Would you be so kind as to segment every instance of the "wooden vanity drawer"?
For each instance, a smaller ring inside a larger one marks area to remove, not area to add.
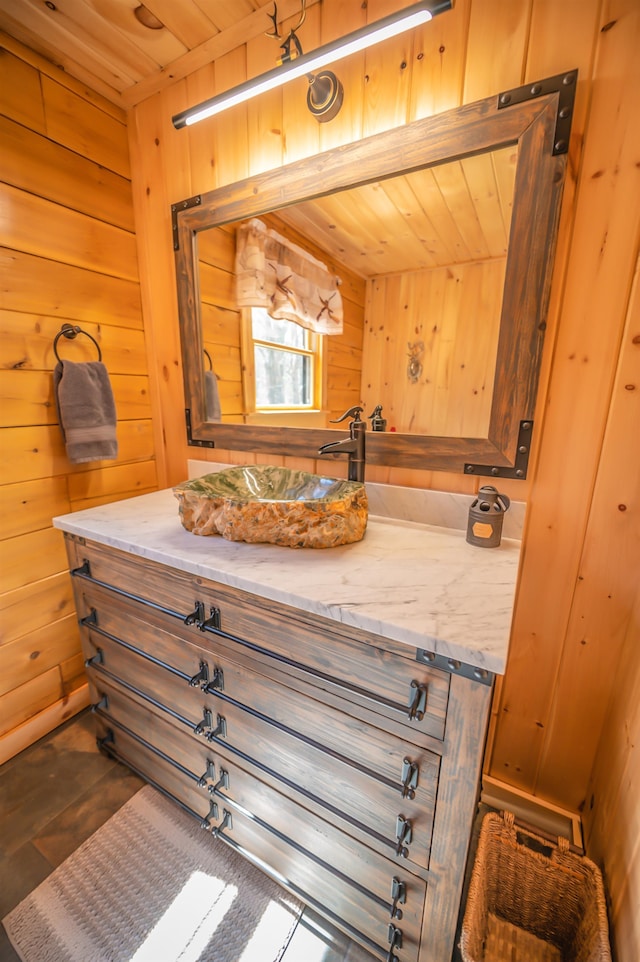
[[[272,669],[269,675],[263,674],[264,665],[242,647],[221,644],[219,639],[200,632],[193,635],[186,626],[170,624],[171,632],[165,630],[166,622],[163,616],[141,610],[135,603],[110,594],[104,588],[92,587],[83,592],[90,614],[85,626],[94,649],[101,646],[101,637],[116,641],[140,654],[142,659],[137,670],[139,676],[146,672],[145,659],[160,662],[180,682],[199,691],[218,685],[221,694],[267,715],[277,724],[293,728],[302,735],[319,742],[328,742],[332,751],[360,765],[374,769],[377,774],[396,784],[399,793],[416,794],[418,805],[433,807],[440,755],[391,734],[382,727],[374,727],[349,714],[350,704],[345,700],[338,708],[310,701],[308,693],[296,690],[294,677]],[[112,661],[119,656],[116,650],[111,657],[110,672],[122,675],[127,667],[118,668]],[[404,788],[403,770],[412,768],[413,775]],[[375,716],[379,726],[385,723]]]
[[[210,793],[209,783],[199,784],[200,776],[207,770],[207,761],[213,761],[218,774],[220,770],[214,759],[196,759],[195,772],[185,762],[188,751],[175,760],[169,752],[157,753],[151,744],[100,715],[97,725],[104,749],[127,763],[190,809],[215,833],[220,827],[222,840],[262,861],[307,903],[321,907],[349,934],[377,954],[387,956],[389,924],[394,924],[402,933],[402,948],[397,954],[401,962],[415,962],[427,883],[423,880],[352,839],[334,825],[320,819],[246,773],[235,764],[225,762],[229,786]],[[395,907],[402,917],[391,918],[394,890],[403,892],[404,900]],[[166,723],[156,720],[153,729],[158,726],[162,735]]]
[[[73,548],[78,564],[75,571],[77,592],[81,593],[92,583],[98,582],[128,595],[145,609],[144,619],[163,619],[175,626],[196,613],[200,604],[203,619],[214,622],[202,632],[198,616],[188,627],[194,638],[205,635],[241,645],[256,658],[272,659],[283,673],[306,677],[309,683],[392,720],[393,724],[443,740],[450,680],[448,673],[415,662],[415,649],[397,644],[395,652],[388,649],[394,644],[369,633],[355,630],[274,602],[270,602],[240,590],[217,584],[127,553],[95,544],[83,545],[75,542]]]
[[[98,689],[106,683],[119,685],[129,696],[143,701],[161,715],[172,719],[186,732],[199,734],[200,739],[277,773],[282,785],[298,786],[347,819],[355,820],[369,837],[371,843],[395,859],[398,852],[423,869],[428,867],[437,784],[438,757],[409,745],[397,745],[389,738],[386,752],[396,755],[397,767],[395,781],[377,770],[386,763],[383,733],[375,729],[359,730],[357,743],[351,738],[351,757],[340,754],[335,745],[342,739],[346,749],[349,733],[358,720],[307,698],[302,700],[304,719],[292,712],[288,724],[273,717],[279,713],[286,719],[293,702],[301,698],[296,692],[249,671],[241,671],[229,661],[224,663],[224,690],[207,693],[188,684],[189,673],[182,675],[147,660],[111,638],[91,632],[85,648],[90,658],[90,675]],[[400,779],[404,757],[415,766],[415,787],[408,798]],[[226,692],[236,684],[249,701],[245,704]],[[195,652],[192,664],[195,673],[201,660]],[[304,733],[304,721],[315,738]]]

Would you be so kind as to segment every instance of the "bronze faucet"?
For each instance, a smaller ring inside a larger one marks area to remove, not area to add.
[[[338,423],[349,417],[353,418],[349,426],[349,437],[326,443],[318,451],[318,455],[332,454],[336,456],[344,453],[348,454],[348,480],[353,481],[364,482],[365,466],[365,442],[366,422],[361,419],[360,415],[363,409],[357,405],[348,410],[339,418],[331,421],[331,423]]]

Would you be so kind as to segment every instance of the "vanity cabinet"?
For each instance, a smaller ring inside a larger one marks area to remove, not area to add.
[[[100,745],[198,817],[204,829],[254,861],[380,959],[402,962],[449,962],[452,953],[467,847],[474,813],[491,689],[490,680],[459,671],[460,665],[431,664],[426,651],[148,559],[67,533],[66,540]]]

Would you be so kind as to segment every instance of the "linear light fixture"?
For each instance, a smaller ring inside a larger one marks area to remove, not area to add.
[[[194,124],[304,75],[308,77],[311,85],[314,81],[313,72],[350,55],[363,50],[385,39],[393,37],[431,20],[435,15],[451,9],[453,0],[424,0],[357,30],[340,39],[324,45],[311,52],[286,62],[280,66],[172,117],[172,122],[177,129]]]

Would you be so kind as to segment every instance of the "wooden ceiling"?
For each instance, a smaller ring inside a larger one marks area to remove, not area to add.
[[[269,15],[273,10],[273,0],[145,0],[144,5],[137,0],[0,0],[0,29],[63,69],[68,74],[124,109],[138,103],[172,83],[271,28]],[[277,0],[278,22],[300,15],[300,0]],[[307,0],[308,9],[319,0]]]
[[[515,146],[437,166],[295,205],[278,212],[280,221],[316,242],[338,262],[349,266],[356,274],[365,277],[415,270],[436,268],[504,257],[508,244],[517,154]]]
[[[115,104],[126,109],[271,28],[272,0],[145,0],[144,6],[136,0],[0,0],[0,28]],[[507,246],[515,165],[515,149],[509,149],[390,180],[288,209],[283,216],[294,229],[323,247],[336,259],[364,277],[400,271],[445,266],[504,256]],[[294,27],[300,15],[300,0],[277,0],[278,23]],[[307,0],[308,10],[319,0]]]

